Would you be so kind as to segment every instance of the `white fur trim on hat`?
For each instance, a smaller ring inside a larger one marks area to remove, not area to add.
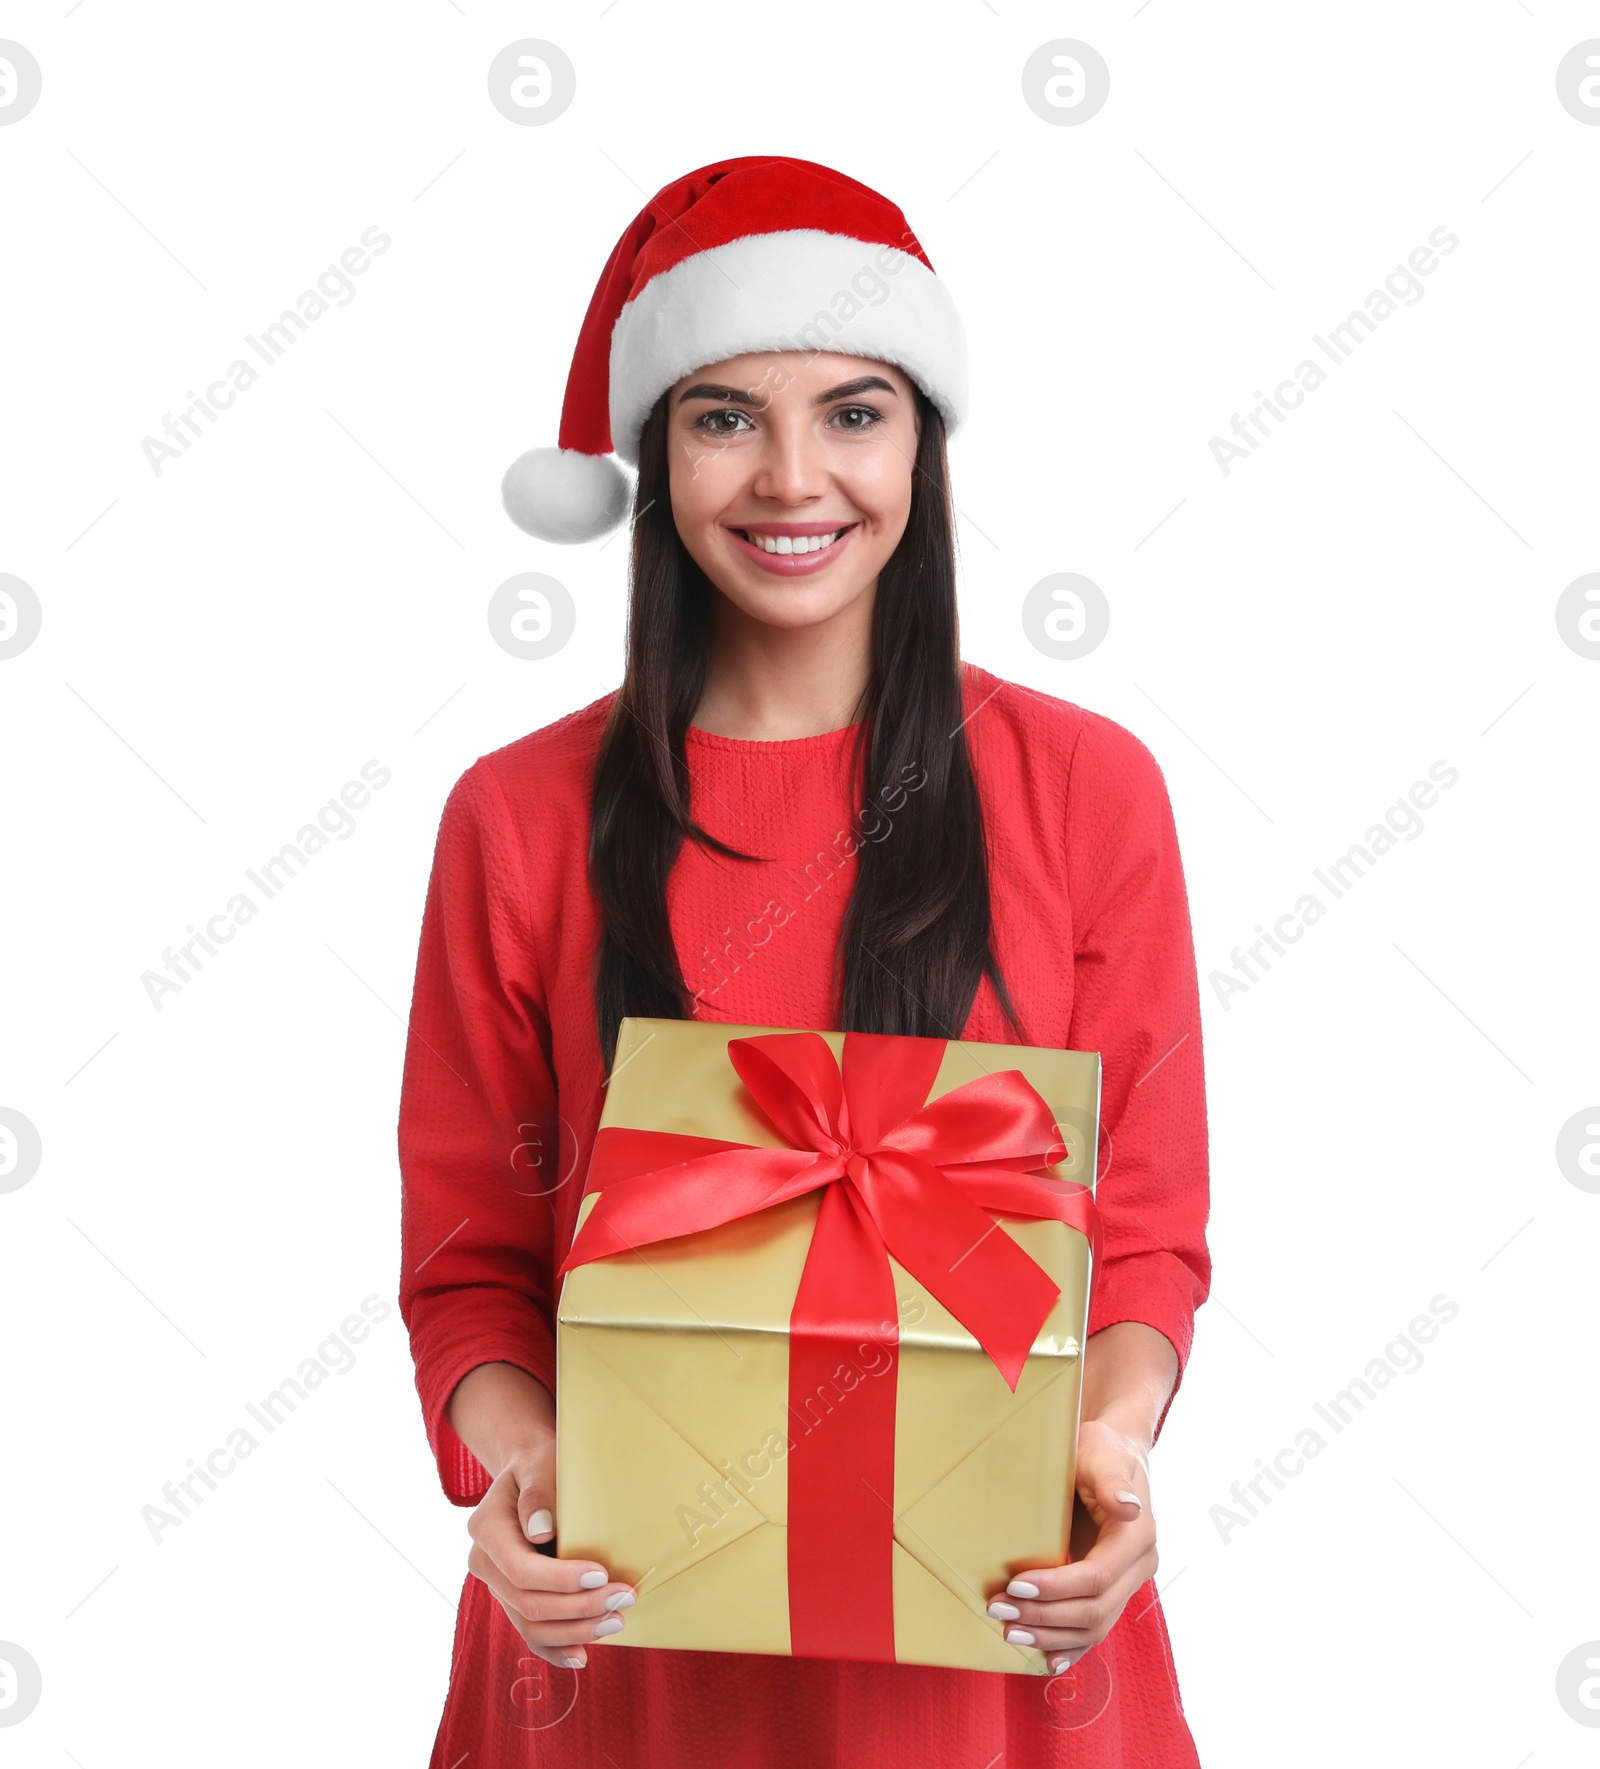
[[[698,367],[747,352],[791,350],[848,354],[887,361],[901,368],[933,401],[952,430],[967,408],[966,333],[948,290],[920,259],[899,249],[809,228],[746,236],[693,255],[651,279],[623,309],[612,332],[609,365],[609,414],[613,446],[622,460],[636,466],[638,438],[651,409],[662,393]]]
[[[502,482],[502,501],[507,514],[524,531],[550,542],[569,544],[595,539],[617,527],[626,516],[631,487],[628,477],[610,456],[590,455],[569,449],[537,448],[522,454],[508,469]]]

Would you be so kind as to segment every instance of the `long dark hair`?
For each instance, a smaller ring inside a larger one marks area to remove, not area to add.
[[[863,840],[835,959],[836,1029],[958,1038],[986,973],[1019,1042],[1027,1042],[993,953],[987,848],[979,794],[966,743],[960,669],[954,542],[944,424],[936,407],[916,389],[919,430],[908,527],[879,578],[873,611],[869,679],[854,716],[854,778],[885,788],[924,775],[895,812],[888,838]],[[667,442],[668,406],[664,395],[642,429],[632,523],[631,590],[624,680],[611,706],[594,768],[589,873],[604,928],[593,971],[595,1013],[605,1068],[610,1070],[622,1017],[693,1018],[669,925],[665,885],[685,836],[732,860],[759,859],[726,845],[691,819],[685,734],[704,691],[709,655],[713,588],[682,543],[672,516]]]

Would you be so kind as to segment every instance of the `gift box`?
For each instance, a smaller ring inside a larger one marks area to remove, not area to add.
[[[1014,1576],[1068,1561],[1083,1348],[1098,1230],[1093,1198],[1100,1088],[1099,1054],[1020,1046],[633,1017],[624,1019],[557,1307],[557,1553],[596,1559],[639,1594],[613,1644],[903,1662],[1049,1675],[1043,1652],[1009,1643],[985,1607]]]

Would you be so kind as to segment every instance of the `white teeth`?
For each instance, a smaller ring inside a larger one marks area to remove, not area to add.
[[[839,530],[829,534],[806,536],[798,536],[751,534],[747,537],[764,552],[782,555],[801,554],[818,551],[833,543],[843,531]]]

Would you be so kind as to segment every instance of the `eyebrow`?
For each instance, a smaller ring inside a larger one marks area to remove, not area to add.
[[[898,398],[898,393],[892,384],[880,376],[866,375],[842,384],[816,396],[812,404],[819,406],[870,391],[882,391]],[[711,399],[751,407],[759,405],[752,392],[720,384],[702,382],[692,386],[679,395],[678,405],[697,398]]]

